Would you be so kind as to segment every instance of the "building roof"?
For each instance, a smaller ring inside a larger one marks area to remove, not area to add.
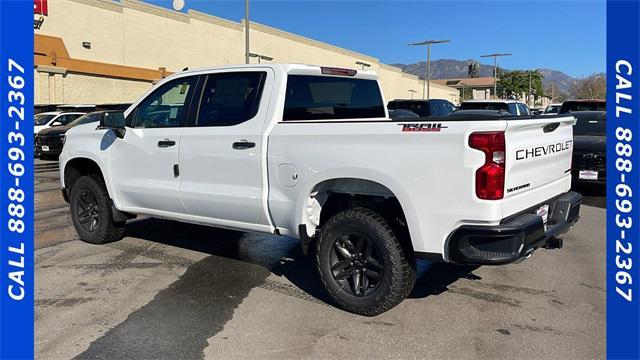
[[[476,78],[467,78],[445,79],[441,79],[431,80],[435,83],[452,87],[492,87],[494,84],[494,77],[480,77]]]

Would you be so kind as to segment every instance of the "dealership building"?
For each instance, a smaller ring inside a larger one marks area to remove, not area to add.
[[[131,103],[151,87],[154,82],[172,73],[184,69],[245,63],[245,21],[236,22],[196,11],[179,12],[134,0],[109,1],[103,0],[39,0],[45,5],[36,9],[34,21],[34,74],[35,103],[37,107],[67,104],[96,104],[100,105]],[[395,67],[381,63],[377,58],[307,38],[251,21],[250,26],[250,52],[272,58],[274,62],[312,64],[360,69],[361,63],[369,65],[368,70],[377,71],[386,99],[421,97],[424,81]],[[457,104],[459,97],[458,89],[431,81],[430,88],[431,98],[446,99]]]

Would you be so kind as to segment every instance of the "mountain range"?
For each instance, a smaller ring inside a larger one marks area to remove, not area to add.
[[[431,79],[468,78],[468,65],[472,60],[439,59],[431,62]],[[550,89],[553,84],[556,92],[568,92],[570,88],[578,79],[572,77],[558,70],[540,68],[542,69],[537,69],[543,76],[543,84],[546,89]],[[426,78],[425,61],[412,64],[390,64],[393,66],[399,67],[405,72]],[[480,64],[479,69],[479,77],[490,77],[493,73],[493,65],[484,64]]]

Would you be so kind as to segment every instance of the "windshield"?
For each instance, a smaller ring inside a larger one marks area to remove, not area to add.
[[[49,114],[36,114],[34,118],[34,126],[40,126],[45,125],[57,115]]]
[[[100,113],[90,113],[79,117],[73,121],[68,124],[69,126],[73,126],[95,122],[99,121],[100,117]]]
[[[460,107],[460,109],[465,110],[502,110],[509,111],[507,103],[496,102],[463,102]]]
[[[577,118],[577,122],[574,126],[574,135],[591,136],[605,136],[606,132],[606,116],[603,114],[598,114],[596,115],[586,116]]]

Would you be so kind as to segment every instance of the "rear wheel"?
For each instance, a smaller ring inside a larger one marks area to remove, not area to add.
[[[125,227],[125,222],[114,222],[112,216],[111,202],[102,179],[96,175],[81,176],[72,186],[70,195],[71,215],[72,221],[77,233],[83,241],[94,244],[102,244],[118,240],[123,236]]]
[[[326,289],[332,298],[345,310],[362,315],[371,316],[377,315],[390,309],[400,303],[412,291],[416,274],[415,265],[403,251],[400,241],[385,219],[376,213],[366,208],[354,208],[336,214],[324,225],[316,246],[316,265]]]

